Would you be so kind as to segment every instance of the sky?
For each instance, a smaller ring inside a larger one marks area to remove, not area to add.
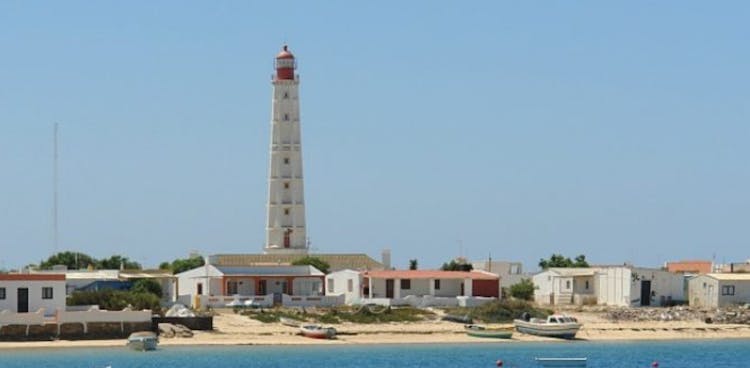
[[[674,259],[714,259],[719,262],[748,260],[750,217],[750,72],[750,6],[747,2],[649,1],[623,2],[580,1],[466,2],[230,1],[0,1],[0,268],[13,268],[40,261],[55,251],[53,236],[53,123],[59,123],[59,250],[76,250],[99,258],[120,253],[149,266],[194,253],[261,253],[264,237],[273,58],[285,42],[298,59],[307,223],[313,253],[364,252],[379,260],[382,248],[391,248],[395,267],[407,267],[409,259],[417,259],[421,268],[434,268],[456,256],[524,262],[527,272],[536,270],[539,259],[558,252],[571,257],[584,253],[591,263],[655,266]]]

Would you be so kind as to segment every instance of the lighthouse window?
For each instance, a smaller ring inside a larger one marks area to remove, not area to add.
[[[290,163],[289,158],[284,158],[284,164],[288,164]]]
[[[288,99],[289,97],[288,92],[285,92],[283,96],[284,99]]]
[[[284,188],[287,189],[291,188],[290,187],[290,184],[287,182],[284,183]]]
[[[284,114],[284,121],[288,121],[289,120],[289,116],[288,114]]]
[[[284,209],[284,213],[285,215],[289,215],[290,214],[290,210],[287,208],[288,209]]]

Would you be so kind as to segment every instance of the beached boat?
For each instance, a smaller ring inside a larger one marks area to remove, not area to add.
[[[330,339],[335,337],[336,333],[335,328],[331,327],[325,327],[318,325],[312,324],[310,325],[303,325],[299,327],[302,335],[307,337],[321,339]]]
[[[143,331],[139,332],[135,332],[130,335],[127,340],[127,346],[133,350],[144,351],[155,350],[157,345],[159,341],[156,333],[149,331]]]
[[[587,363],[587,358],[535,358],[536,362],[543,367],[554,367],[577,368],[582,368],[586,367]]]
[[[279,320],[281,324],[291,327],[296,327],[294,328],[300,327],[300,321],[289,318],[283,317],[279,317]]]
[[[464,327],[465,331],[468,336],[487,338],[496,338],[507,339],[511,338],[513,331],[513,327],[499,328],[489,328],[484,326],[472,324]]]
[[[453,315],[447,314],[440,318],[444,321],[447,321],[459,323],[469,324],[473,323],[473,319],[470,316],[466,315],[461,316],[459,315]]]
[[[517,331],[522,333],[541,336],[562,338],[569,339],[573,339],[582,325],[574,318],[566,315],[551,315],[547,319],[527,318],[514,320],[514,324]]]

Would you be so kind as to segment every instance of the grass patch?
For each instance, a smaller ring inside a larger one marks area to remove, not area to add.
[[[553,313],[551,310],[538,308],[534,307],[531,303],[521,300],[502,300],[490,302],[476,307],[467,307],[451,308],[445,311],[449,314],[460,315],[469,315],[472,319],[489,323],[506,323],[511,322],[515,319],[520,317],[524,312],[528,312],[533,318],[544,318]]]
[[[312,309],[309,312],[303,309],[302,311],[282,308],[246,310],[239,311],[241,314],[264,323],[274,323],[279,322],[279,317],[284,317],[300,321],[312,321],[324,324],[336,324],[347,322],[362,324],[388,323],[391,322],[414,322],[434,318],[435,314],[429,311],[410,307],[393,308],[391,307],[350,307],[320,308]]]

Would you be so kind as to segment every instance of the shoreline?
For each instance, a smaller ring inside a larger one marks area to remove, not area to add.
[[[683,341],[700,340],[708,341],[725,340],[750,340],[750,325],[718,325],[699,322],[641,322],[619,323],[587,323],[579,332],[575,340],[565,340],[527,335],[515,332],[511,339],[478,338],[465,335],[462,325],[449,322],[424,322],[404,324],[368,325],[344,324],[335,326],[341,333],[336,339],[330,340],[311,339],[298,335],[296,329],[278,324],[264,324],[247,319],[252,327],[229,323],[225,328],[214,331],[195,331],[193,338],[160,338],[160,347],[223,346],[317,346],[429,344],[491,344],[605,342]],[[64,340],[44,341],[0,342],[0,351],[14,349],[35,349],[102,348],[125,347],[125,339],[112,339],[108,340]]]

